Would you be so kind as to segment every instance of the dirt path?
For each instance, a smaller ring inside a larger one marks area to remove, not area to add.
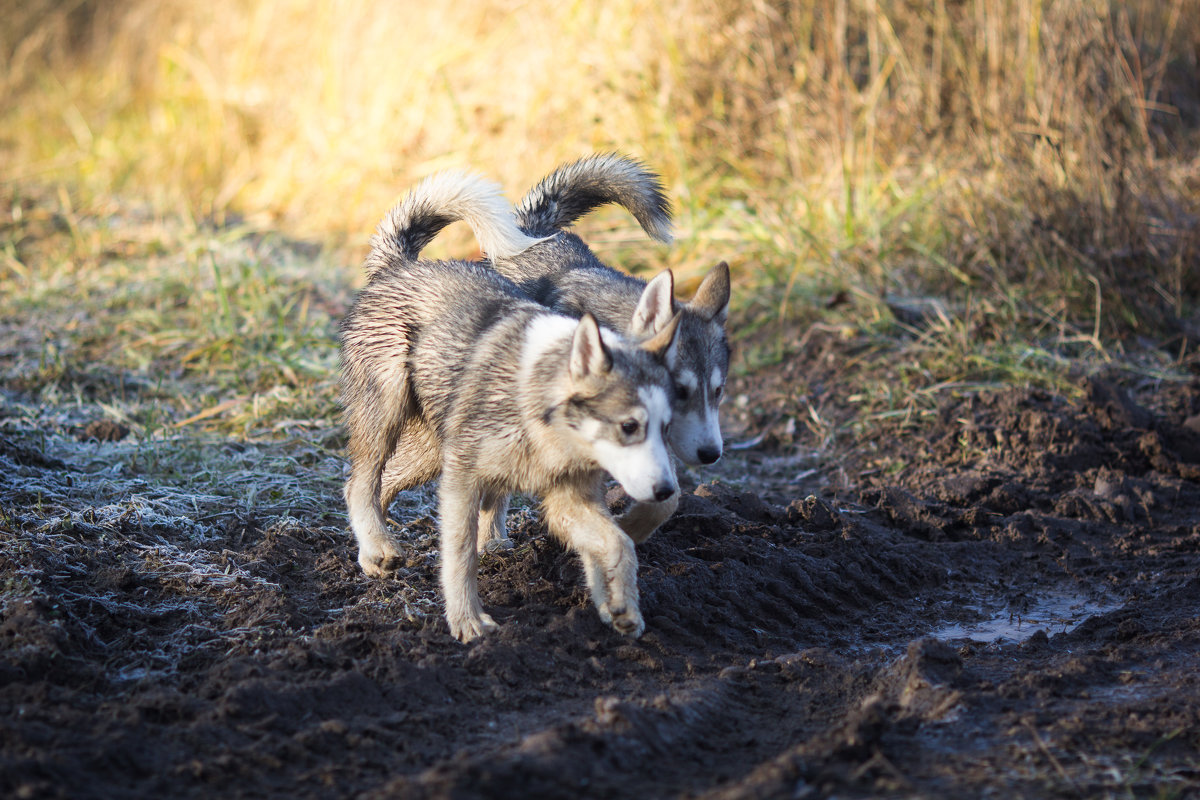
[[[452,641],[438,615],[432,520],[398,508],[413,553],[401,581],[374,583],[359,576],[334,493],[328,509],[269,514],[209,499],[190,515],[146,501],[138,514],[70,487],[96,464],[65,461],[14,425],[0,428],[0,471],[12,477],[0,501],[0,571],[5,587],[0,653],[0,794],[12,797],[547,797],[1190,796],[1200,793],[1200,386],[1141,393],[1137,403],[1110,384],[1095,381],[1081,404],[1023,391],[946,403],[935,422],[880,446],[904,457],[889,475],[860,470],[853,497],[787,497],[786,481],[750,494],[712,483],[685,497],[678,514],[638,554],[647,633],[634,643],[603,627],[587,601],[576,561],[550,541],[527,510],[513,515],[515,550],[485,559],[480,588],[502,631],[467,647]],[[730,472],[755,455],[730,454]]]

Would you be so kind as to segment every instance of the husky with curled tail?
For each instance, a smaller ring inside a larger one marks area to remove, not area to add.
[[[566,317],[532,300],[507,279],[481,263],[419,260],[419,251],[442,227],[459,218],[470,223],[489,258],[513,257],[538,241],[516,229],[511,211],[494,185],[466,175],[449,173],[423,182],[382,221],[365,265],[370,278],[342,325],[342,400],[348,432],[351,470],[344,492],[362,566],[369,575],[384,575],[395,566],[398,551],[384,524],[384,511],[395,491],[441,476],[439,499],[442,587],[451,634],[466,642],[497,627],[481,606],[476,580],[478,544],[503,529],[508,494],[518,491],[541,497],[549,531],[580,554],[589,591],[602,619],[623,634],[637,637],[644,631],[636,581],[637,560],[632,542],[610,517],[602,497],[607,472],[638,502],[665,503],[679,492],[665,437],[672,418],[670,370],[677,357],[676,337],[682,317],[673,315],[651,336],[636,342],[598,324],[594,316]]]
[[[590,312],[602,325],[639,337],[666,323],[677,310],[680,318],[677,340],[678,355],[672,369],[670,446],[677,457],[688,465],[712,464],[722,456],[723,444],[719,421],[719,408],[729,367],[730,349],[725,327],[730,294],[729,267],[723,262],[708,272],[689,303],[672,302],[669,308],[652,309],[645,302],[647,283],[603,264],[580,237],[565,229],[583,215],[604,204],[617,203],[631,212],[650,237],[663,242],[671,241],[671,209],[658,176],[640,162],[615,154],[600,154],[560,166],[527,193],[515,208],[520,229],[538,242],[516,253],[496,253],[491,260],[495,268],[538,302],[574,318]],[[644,541],[677,508],[678,495],[662,503],[637,502],[617,520],[635,542]],[[670,279],[662,274],[655,281]]]

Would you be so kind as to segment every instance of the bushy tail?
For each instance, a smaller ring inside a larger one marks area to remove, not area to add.
[[[411,261],[417,259],[421,251],[445,227],[455,221],[465,221],[472,229],[482,252],[490,259],[512,258],[542,240],[527,235],[518,228],[511,205],[503,197],[498,185],[479,176],[461,172],[443,172],[428,177],[410,191],[407,196],[384,217],[370,241],[372,249],[365,263],[368,280],[394,260]]]
[[[663,242],[671,241],[671,208],[659,177],[639,161],[614,153],[591,156],[557,168],[525,195],[516,208],[518,223],[525,232],[537,236],[550,236],[595,208],[608,203],[617,203],[632,213],[649,236]]]

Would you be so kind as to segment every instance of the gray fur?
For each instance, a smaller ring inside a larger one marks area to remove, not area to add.
[[[652,238],[665,243],[671,242],[671,208],[659,177],[640,162],[614,153],[593,155],[562,166],[545,178],[524,197],[517,209],[520,228],[535,236],[549,236],[568,226],[595,208],[610,203],[617,203],[630,211]]]
[[[534,300],[571,317],[591,312],[604,325],[632,334],[631,324],[647,283],[610,267],[601,262],[579,236],[561,229],[597,206],[613,201],[630,210],[650,235],[663,240],[670,225],[670,210],[657,177],[637,161],[606,153],[559,167],[530,191],[517,207],[517,223],[531,236],[541,237],[542,241],[514,255],[496,257],[493,262],[495,269],[518,284]],[[708,273],[692,301],[675,306],[681,317],[676,360],[672,368],[674,420],[670,436],[672,450],[687,464],[712,463],[722,452],[718,410],[729,366],[730,351],[725,326],[729,297],[729,268],[723,262]],[[622,527],[637,541],[642,541],[675,510],[676,498],[658,509],[636,508],[622,519]]]
[[[496,627],[480,605],[476,583],[478,543],[502,534],[508,495],[516,490],[541,497],[550,531],[580,553],[591,595],[604,620],[623,633],[637,636],[645,629],[638,606],[634,545],[609,516],[601,495],[606,471],[614,475],[638,500],[677,494],[677,484],[662,437],[670,420],[668,359],[673,355],[678,319],[643,344],[599,328],[592,317],[566,318],[530,300],[506,278],[478,263],[416,261],[388,242],[429,239],[456,214],[409,197],[388,218],[398,237],[377,237],[368,261],[375,269],[342,326],[342,399],[348,431],[351,474],[344,491],[363,569],[372,576],[386,575],[400,553],[384,527],[385,507],[396,491],[442,475],[439,493],[442,584],[451,633],[465,642]],[[503,228],[502,214],[482,224]]]

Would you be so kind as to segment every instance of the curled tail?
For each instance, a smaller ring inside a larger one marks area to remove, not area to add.
[[[411,190],[399,204],[392,208],[380,223],[370,241],[372,249],[364,265],[368,279],[395,260],[412,261],[417,259],[422,249],[445,227],[455,221],[465,221],[472,229],[482,252],[490,259],[511,258],[539,242],[539,238],[529,236],[517,227],[511,205],[503,198],[498,185],[479,176],[461,172],[443,172],[428,177]]]
[[[608,203],[617,203],[631,212],[649,236],[663,242],[671,241],[671,208],[659,177],[639,161],[614,153],[590,156],[559,167],[526,194],[516,208],[518,223],[524,231],[537,236],[550,236],[595,208]]]

